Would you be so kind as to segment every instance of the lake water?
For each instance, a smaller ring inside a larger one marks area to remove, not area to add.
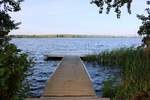
[[[92,54],[96,54],[108,49],[109,50],[111,50],[117,48],[124,47],[137,46],[141,44],[141,39],[139,38],[13,38],[10,42],[16,44],[18,48],[29,55],[29,57],[33,59],[35,63],[31,69],[33,71],[33,75],[27,78],[30,82],[31,86],[31,90],[28,96],[37,97],[41,96],[46,83],[49,78],[55,70],[59,61],[44,61],[45,54],[46,55],[52,55],[50,54],[56,55],[54,54],[60,55],[58,54],[65,55],[76,55],[80,56],[81,55]],[[107,70],[101,66],[96,65],[96,66],[93,67],[93,64],[87,63],[85,61],[85,64],[92,79],[95,90],[98,95],[101,95],[103,82],[105,80],[111,76],[115,75],[117,72],[117,70],[113,69],[107,69]]]

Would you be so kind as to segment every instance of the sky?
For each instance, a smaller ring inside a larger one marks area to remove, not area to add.
[[[132,7],[131,6],[132,12],[130,16],[127,12],[126,6],[122,8],[122,14],[120,19],[117,19],[115,14],[113,10],[112,9],[109,15],[105,14],[105,9],[103,14],[98,13],[99,9],[94,5],[90,5],[90,0],[25,0],[21,5],[22,9],[20,12],[14,13],[11,14],[12,18],[18,22],[22,22],[22,24],[18,27],[21,27],[17,30],[12,31],[11,34],[24,35],[22,34],[29,35],[33,35],[38,34],[36,35],[43,34],[72,34],[103,35],[124,36],[133,36],[137,35],[137,31],[140,25],[141,25],[141,21],[137,19],[136,15],[139,14],[144,14],[144,10],[147,6],[146,4],[146,0],[133,0]]]

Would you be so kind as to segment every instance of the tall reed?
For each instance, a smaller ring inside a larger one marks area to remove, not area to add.
[[[113,96],[109,96],[114,100],[133,100],[137,97],[142,95],[143,97],[140,98],[149,98],[150,96],[149,92],[150,88],[150,57],[145,51],[144,53],[144,49],[139,49],[131,47],[132,48],[122,48],[110,51],[104,51],[97,55],[96,60],[98,63],[104,66],[114,67],[122,69],[121,70],[121,85],[120,83],[117,87],[116,85],[114,89],[114,85],[112,83],[109,87],[112,88],[113,86],[113,90],[110,89],[110,94],[114,90],[115,90],[115,94]],[[104,85],[104,93],[106,93],[105,91],[106,87],[108,92],[108,88],[106,85],[108,85],[108,83]],[[150,100],[148,99],[140,99],[143,100]],[[87,57],[89,57],[88,55]],[[105,97],[105,94],[104,95]]]

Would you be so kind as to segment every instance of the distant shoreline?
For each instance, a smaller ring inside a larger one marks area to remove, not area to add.
[[[64,34],[57,34],[55,35],[8,35],[12,38],[137,38],[140,36],[118,36],[104,35],[78,35]]]

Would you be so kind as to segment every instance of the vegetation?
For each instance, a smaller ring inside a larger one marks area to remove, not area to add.
[[[93,59],[98,63],[103,65],[104,66],[109,66],[119,68],[122,70],[121,75],[121,80],[120,84],[114,85],[112,79],[106,80],[104,83],[103,92],[103,96],[110,97],[114,100],[150,100],[150,73],[150,52],[144,52],[148,49],[135,48],[131,47],[132,48],[123,48],[115,50],[110,51],[106,51],[102,52],[98,55],[89,55],[84,59],[88,61],[93,61]],[[112,7],[113,9],[114,7],[116,14],[117,12],[117,18],[120,18],[121,12],[121,7],[123,7],[126,3],[129,15],[131,12],[131,4],[133,0],[92,0],[91,4],[92,3],[96,4],[96,6],[100,8],[99,14],[100,13],[102,13],[105,6],[106,4],[106,12],[108,15]],[[144,36],[143,40],[143,46],[147,45],[145,46],[149,47],[150,33],[150,8],[146,8],[146,10],[148,14],[147,16],[143,15],[137,15],[138,19],[142,20],[142,24],[139,29],[138,32],[138,34]],[[150,5],[150,1],[148,0],[147,0],[147,4]]]
[[[13,19],[12,21],[10,14],[9,16],[9,12],[16,12],[20,10],[20,3],[24,0],[1,0],[0,3],[0,100],[21,100],[26,96],[27,82],[25,79],[28,74],[28,68],[30,65],[30,61],[27,56],[26,54],[22,53],[21,52],[14,44],[9,43],[10,38],[7,36],[10,31],[14,29],[15,29],[19,28],[17,26],[21,23],[15,23]]]
[[[117,92],[117,88],[114,83],[115,78],[110,78],[104,81],[103,92],[103,97],[107,97],[112,98],[114,97],[116,92]]]
[[[102,13],[104,9],[105,6],[106,8],[106,12],[108,15],[110,11],[113,7],[115,13],[117,14],[117,18],[120,18],[121,13],[121,9],[120,11],[121,7],[122,7],[126,5],[127,7],[128,13],[131,14],[131,5],[133,0],[92,0],[91,3],[91,4],[95,4],[99,9],[99,13]],[[148,0],[147,0],[148,4],[150,1]]]
[[[115,38],[119,37],[122,38],[127,36],[118,36],[104,35],[82,35],[68,34],[58,34],[54,35],[56,34],[52,34],[50,35],[10,35],[11,38]]]
[[[82,57],[80,58],[84,61],[90,62],[93,62],[97,60],[97,56],[93,54],[94,55],[86,55],[86,57]]]
[[[123,48],[115,50],[109,51],[105,51],[97,55],[97,60],[96,58],[97,63],[104,65],[102,66],[107,66],[119,68],[121,69],[121,80],[120,84],[116,85],[116,86],[109,80],[106,81],[104,85],[104,96],[108,96],[112,98],[112,100],[148,100],[150,99],[150,95],[148,94],[150,91],[150,55],[145,54],[144,50],[135,48],[131,47],[133,48]],[[137,98],[142,98],[140,99],[135,99]],[[89,59],[89,56],[88,57]],[[145,99],[142,99],[143,98]]]
[[[99,13],[102,13],[103,11],[104,6],[107,5],[106,9],[106,13],[109,14],[109,13],[112,7],[113,8],[115,9],[114,12],[117,13],[117,18],[120,18],[121,12],[121,10],[120,10],[122,6],[125,6],[123,5],[127,4],[128,13],[131,14],[131,8],[130,10],[131,6],[132,0],[92,0],[91,4],[92,3],[94,3],[99,9],[100,7]]]
[[[143,41],[143,43],[148,45],[146,42],[150,40],[150,8],[146,8],[146,10],[148,14],[147,16],[143,15],[137,15],[138,19],[142,20],[142,24],[139,28],[138,33],[139,35],[143,35],[144,37],[142,41]],[[150,5],[150,2],[147,2],[148,5]]]

